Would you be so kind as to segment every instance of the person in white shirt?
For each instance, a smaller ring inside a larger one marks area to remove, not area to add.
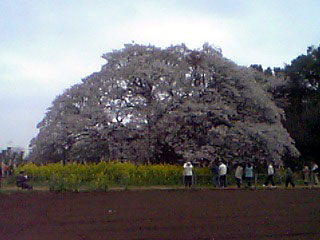
[[[266,180],[264,184],[263,183],[264,188],[266,185],[267,187],[270,181],[272,185],[274,187],[275,187],[275,183],[273,178],[275,173],[274,168],[272,163],[270,162],[267,169],[267,173],[268,175]]]
[[[219,169],[218,173],[219,175],[220,186],[222,187],[226,187],[226,182],[227,166],[222,162],[220,162]]]
[[[183,171],[185,187],[190,187],[192,186],[193,174],[193,167],[191,163],[192,162],[187,162],[183,165],[184,171]]]

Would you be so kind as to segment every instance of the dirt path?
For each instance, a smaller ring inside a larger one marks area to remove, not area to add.
[[[273,190],[154,190],[134,191],[112,191],[105,193],[61,193],[37,192],[6,194],[0,194],[0,239],[9,240],[64,240],[133,239],[262,239],[320,239],[320,189],[309,189],[281,190]]]

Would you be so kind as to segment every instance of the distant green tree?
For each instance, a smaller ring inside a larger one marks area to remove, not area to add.
[[[263,68],[262,65],[258,64],[260,65],[256,64],[251,64],[250,67],[260,72],[263,72]]]
[[[284,76],[284,69],[279,67],[274,67],[273,70],[274,74],[276,77],[280,77]]]
[[[291,64],[287,65],[283,70],[285,74],[289,79],[289,85],[288,98],[290,103],[286,109],[287,120],[284,124],[290,133],[291,136],[295,139],[297,148],[301,151],[300,163],[304,162],[317,161],[319,164],[320,147],[320,85],[320,44],[318,48],[313,46],[308,47],[306,56],[303,54],[291,61]],[[277,73],[282,72],[278,68]]]
[[[265,70],[264,69],[264,73],[268,75],[273,75],[272,69],[269,67]]]

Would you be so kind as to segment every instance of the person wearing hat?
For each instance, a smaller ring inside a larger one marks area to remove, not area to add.
[[[193,175],[193,167],[191,163],[192,162],[187,162],[183,165],[184,171],[183,171],[185,187],[189,187],[189,189],[192,185]]]
[[[24,171],[20,171],[18,176],[16,178],[16,183],[17,187],[21,187],[23,189],[32,189],[34,188],[26,183],[27,181],[27,179],[28,177],[24,175]]]

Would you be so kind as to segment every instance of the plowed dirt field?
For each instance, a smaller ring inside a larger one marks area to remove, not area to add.
[[[305,189],[241,190],[205,190],[143,190],[111,191],[104,193],[67,193],[31,192],[4,194],[0,194],[0,240],[74,240],[129,239],[231,239],[320,239],[320,189]]]

